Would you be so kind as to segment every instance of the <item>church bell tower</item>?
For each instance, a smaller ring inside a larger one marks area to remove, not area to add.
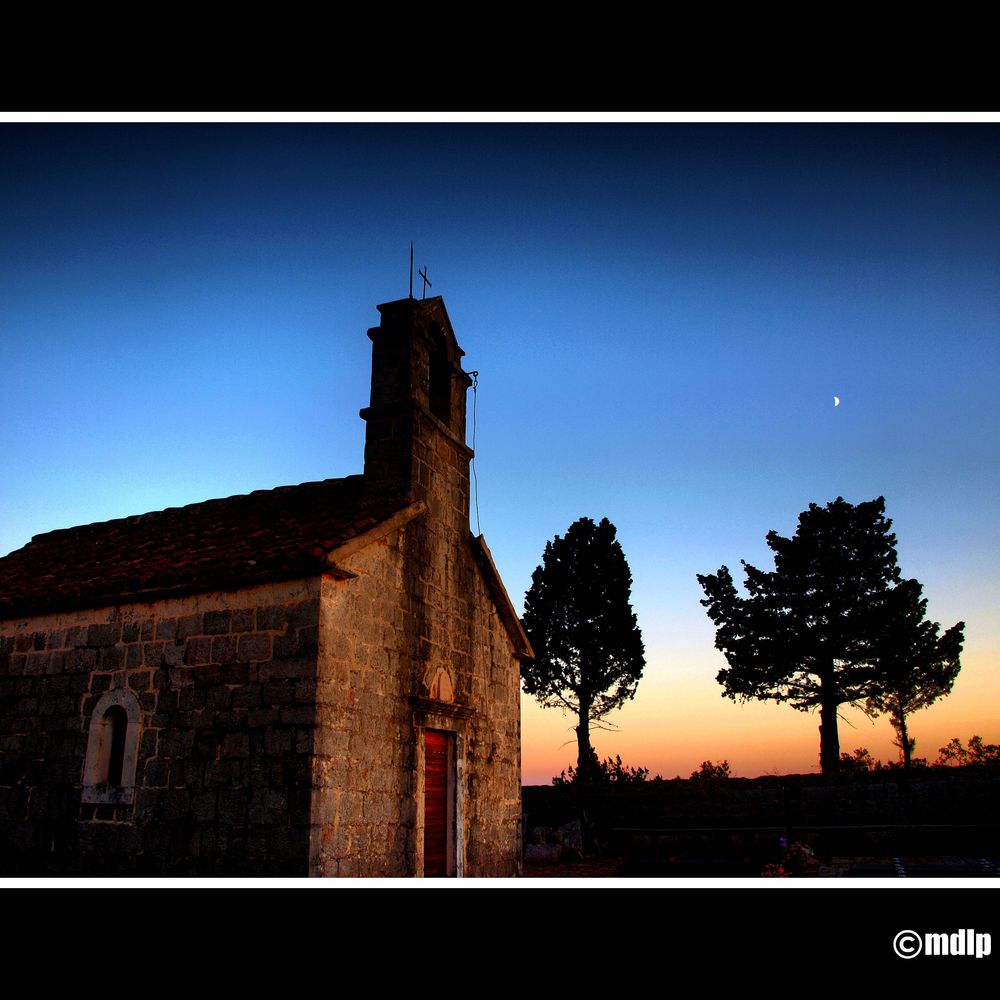
[[[381,323],[367,332],[373,344],[370,405],[359,413],[367,423],[364,473],[366,494],[383,496],[392,495],[411,501],[422,500],[433,506],[444,504],[469,525],[469,463],[473,452],[466,444],[466,395],[472,379],[462,369],[463,350],[458,345],[441,296],[420,300],[409,298],[379,305]]]

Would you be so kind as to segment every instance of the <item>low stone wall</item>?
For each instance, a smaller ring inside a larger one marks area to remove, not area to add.
[[[921,772],[907,779],[897,772],[891,778],[878,774],[825,779],[817,774],[713,781],[677,780],[584,790],[570,786],[525,786],[522,797],[528,839],[536,827],[553,828],[581,818],[588,852],[614,852],[636,856],[665,854],[729,856],[748,853],[762,856],[771,852],[780,837],[807,842],[823,853],[877,853],[892,849],[925,852],[961,853],[991,848],[995,854],[1000,828],[1000,774],[941,768]]]

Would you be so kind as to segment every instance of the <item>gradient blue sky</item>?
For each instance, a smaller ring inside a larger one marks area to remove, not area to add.
[[[723,702],[713,676],[722,664],[694,575],[746,560],[768,565],[767,530],[789,534],[807,504],[884,495],[897,532],[902,571],[921,580],[935,621],[967,621],[966,663],[952,698],[913,717],[919,755],[974,732],[1000,742],[999,430],[1000,424],[1000,129],[987,125],[7,125],[0,126],[0,343],[2,347],[0,554],[49,529],[360,470],[374,305],[406,295],[409,240],[448,308],[469,367],[479,370],[477,465],[482,528],[517,607],[547,540],[581,516],[612,519],[629,560],[648,664],[635,701],[615,717],[619,732],[595,734],[597,749],[671,776],[726,756],[740,775],[817,768],[817,719],[780,706]],[[546,781],[574,758],[572,719],[524,703],[525,780]],[[891,757],[888,726],[847,712],[841,742]]]

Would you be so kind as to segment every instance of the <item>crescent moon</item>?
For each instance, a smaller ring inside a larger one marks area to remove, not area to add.
[[[834,405],[835,407],[840,405],[841,401],[839,396],[834,396]]]

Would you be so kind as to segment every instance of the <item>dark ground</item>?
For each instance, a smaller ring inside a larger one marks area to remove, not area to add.
[[[766,869],[782,866],[793,877],[820,878],[954,879],[997,878],[1000,873],[1000,772],[995,768],[931,768],[909,776],[896,772],[825,776],[813,774],[710,781],[675,780],[591,786],[527,786],[522,790],[526,859],[531,845],[561,845],[563,863],[524,864],[526,878],[760,878]],[[796,867],[795,851],[801,847],[812,859]]]
[[[820,864],[817,871],[789,877],[801,878],[1000,878],[1000,867],[997,860],[958,856],[923,857],[919,856],[905,856],[895,859],[882,856],[861,856],[857,857],[834,857]],[[750,866],[734,863],[730,866],[718,859],[675,859],[671,862],[614,857],[544,866],[525,866],[523,878],[579,878],[590,879],[644,877],[759,877],[760,873],[749,870]]]

